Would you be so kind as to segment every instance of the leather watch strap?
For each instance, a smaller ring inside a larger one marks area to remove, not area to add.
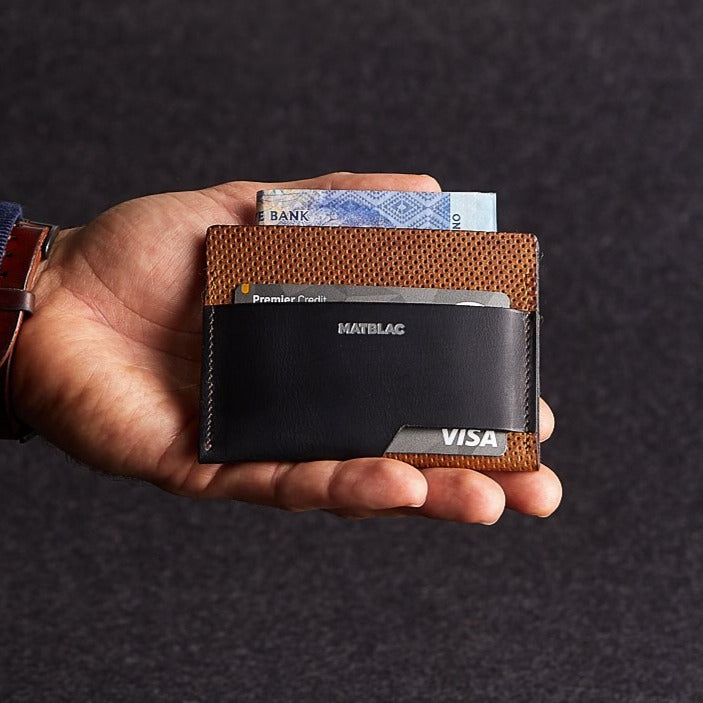
[[[58,230],[58,226],[18,219],[10,229],[6,239],[6,244],[0,265],[0,439],[23,439],[31,435],[31,429],[19,421],[13,414],[9,381],[13,351],[21,325],[25,317],[33,312],[34,298],[32,291],[42,259],[46,258],[51,243]]]

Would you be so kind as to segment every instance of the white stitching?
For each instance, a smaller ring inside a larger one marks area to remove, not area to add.
[[[206,401],[207,405],[206,416],[206,426],[204,446],[205,451],[210,451],[212,447],[212,426],[214,383],[213,377],[214,357],[214,307],[208,307],[208,342],[207,365],[207,396]]]
[[[524,319],[525,349],[525,403],[524,414],[525,432],[528,432],[528,425],[530,402],[530,379],[531,347],[530,338],[531,320],[530,313],[526,313]]]

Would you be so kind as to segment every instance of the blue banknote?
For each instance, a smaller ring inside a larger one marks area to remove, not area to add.
[[[257,192],[257,223],[264,225],[286,224],[322,226],[343,226],[492,231],[497,231],[496,193],[470,192],[413,192],[391,191],[335,190],[276,189]]]

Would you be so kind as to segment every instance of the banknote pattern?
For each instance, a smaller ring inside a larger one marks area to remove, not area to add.
[[[276,189],[257,193],[257,220],[259,224],[293,224],[319,226],[349,226],[432,229],[451,229],[493,231],[497,230],[496,205],[495,193],[465,192],[422,192]]]

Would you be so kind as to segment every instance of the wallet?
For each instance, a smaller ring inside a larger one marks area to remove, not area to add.
[[[538,416],[539,389],[538,242],[533,234],[342,227],[213,225],[206,235],[206,289],[204,294],[199,459],[202,463],[253,461],[299,461],[384,456],[401,460],[418,467],[458,467],[496,471],[531,471],[539,468]],[[381,289],[438,289],[446,291],[478,291],[499,294],[504,305],[408,302],[395,294],[383,302],[346,301],[342,302],[235,302],[235,292],[262,284],[373,287]]]

